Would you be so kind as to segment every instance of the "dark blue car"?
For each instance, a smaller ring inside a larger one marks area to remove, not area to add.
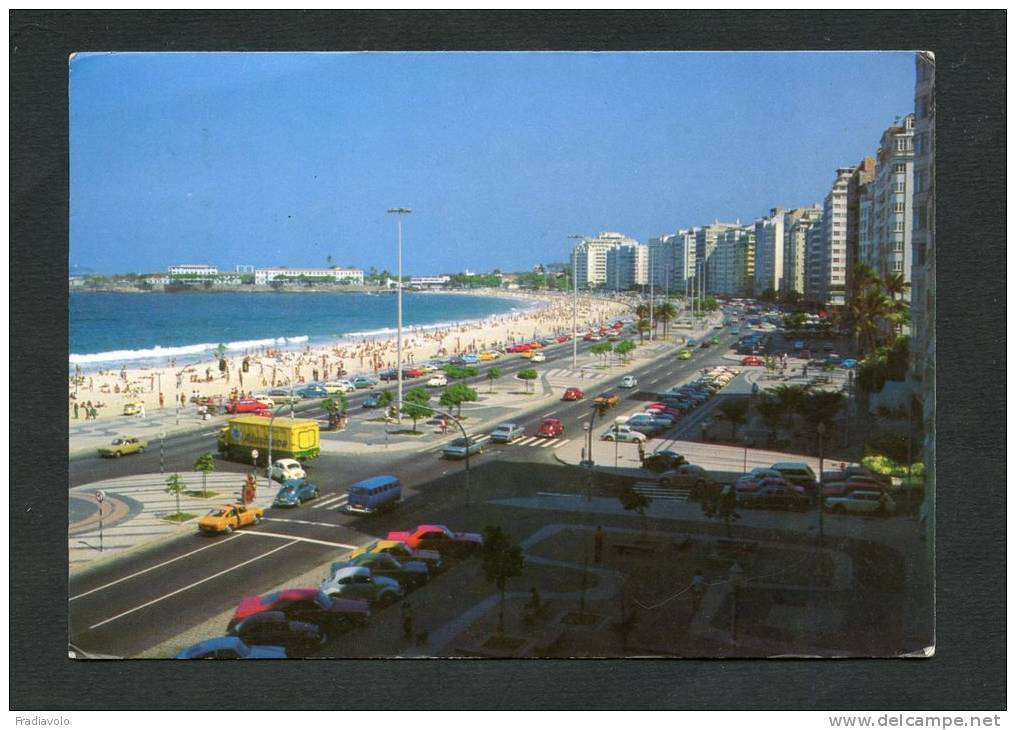
[[[300,506],[305,501],[318,498],[320,495],[319,487],[302,479],[290,480],[283,484],[276,497],[273,506],[282,507]]]
[[[288,657],[285,647],[268,645],[248,646],[243,640],[236,636],[223,636],[200,642],[182,651],[176,655],[176,659],[284,659]]]

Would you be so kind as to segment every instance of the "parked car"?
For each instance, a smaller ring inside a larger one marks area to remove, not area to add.
[[[688,360],[692,358],[692,353],[690,349],[685,348],[680,350],[677,357],[681,360]]]
[[[438,374],[431,377],[426,383],[426,387],[444,387],[448,385],[448,381],[445,375],[441,374]]]
[[[638,381],[636,377],[632,375],[625,375],[621,380],[618,387],[627,388],[634,388],[638,386]]]
[[[662,473],[659,478],[659,484],[664,487],[672,487],[690,490],[692,495],[696,497],[702,494],[712,484],[712,480],[704,469],[700,466],[684,463]]]
[[[525,431],[523,427],[515,423],[503,423],[496,426],[490,434],[490,441],[500,443],[507,443],[512,441],[525,435]]]
[[[380,380],[385,382],[398,380],[398,371],[392,368],[384,369],[378,372],[378,377]]]
[[[417,526],[412,532],[393,531],[388,533],[387,539],[403,541],[412,548],[435,550],[443,556],[448,555],[469,555],[479,551],[483,545],[483,538],[482,534],[452,532],[449,528],[443,525],[430,524]]]
[[[346,560],[333,563],[331,567],[333,576],[339,569],[351,567],[359,567],[369,569],[372,576],[383,577],[397,581],[404,590],[413,587],[426,583],[430,575],[430,570],[424,561],[411,561],[401,562],[394,556],[386,552],[364,553]]]
[[[752,492],[756,490],[763,479],[768,478],[778,478],[782,479],[782,474],[775,469],[762,467],[752,468],[750,472],[739,477],[735,483],[735,489],[738,493],[745,492]]]
[[[306,655],[327,641],[327,634],[318,625],[302,621],[291,620],[281,611],[266,611],[254,614],[238,622],[230,628],[229,633],[249,645],[283,646],[290,657]]]
[[[569,387],[564,392],[562,398],[563,401],[574,401],[581,400],[584,396],[584,392],[580,389],[576,387]]]
[[[500,357],[500,354],[495,351],[483,351],[479,353],[479,360],[484,362],[488,361],[492,361]]]
[[[176,655],[175,659],[284,659],[288,657],[285,647],[268,645],[249,645],[237,636],[223,636],[205,640],[183,650]]]
[[[647,456],[643,463],[643,468],[653,472],[659,473],[674,469],[687,462],[684,456],[673,451],[669,450],[662,450]]]
[[[471,438],[459,437],[448,444],[442,451],[442,455],[447,458],[464,458],[468,455],[477,455],[482,453],[483,447],[482,443]]]
[[[306,501],[318,498],[320,495],[319,487],[303,479],[289,481],[282,486],[276,496],[272,506],[283,507],[300,506]]]
[[[324,387],[327,392],[332,395],[342,393],[346,393],[355,391],[356,387],[350,380],[338,380],[324,383]]]
[[[287,389],[281,388],[277,388],[269,391],[268,394],[276,404],[294,404],[300,402],[301,398],[298,394]]]
[[[546,355],[543,353],[538,351],[533,353],[530,358],[531,362],[535,363],[544,362],[547,360]]]
[[[214,508],[198,521],[199,532],[206,534],[217,534],[221,533],[230,534],[236,529],[249,525],[256,525],[261,523],[264,511],[262,508],[250,505],[240,504],[233,504]]]
[[[273,398],[265,394],[256,394],[252,395],[253,399],[261,403],[265,408],[270,409],[275,407],[276,403]]]
[[[512,353],[521,353],[526,352],[533,348],[528,344],[520,344],[511,346],[507,350],[507,352]]]
[[[332,598],[357,598],[382,605],[389,605],[399,600],[404,594],[403,588],[397,580],[382,576],[374,576],[369,568],[358,566],[356,567],[340,567],[321,583],[321,591]]]
[[[756,355],[750,355],[741,359],[741,366],[764,366],[764,359]]]
[[[328,630],[336,629],[346,625],[365,623],[371,614],[366,601],[357,599],[333,599],[316,588],[298,588],[286,589],[261,596],[250,596],[242,599],[229,623],[228,631],[248,617],[263,612],[278,611],[282,613],[290,620],[312,623]]]
[[[408,367],[403,369],[403,379],[413,379],[417,378],[422,377],[427,374],[425,370],[415,367]]]
[[[625,424],[614,424],[601,435],[601,439],[608,441],[628,442],[633,443],[644,442],[647,440],[647,436],[634,428]]]
[[[464,364],[478,364],[480,360],[479,356],[474,353],[467,353],[462,355],[462,359]]]
[[[350,554],[349,559],[353,560],[364,554],[388,554],[397,559],[404,564],[408,562],[420,562],[426,565],[431,574],[437,573],[443,570],[444,566],[440,553],[434,550],[416,549],[411,547],[402,540],[386,540],[376,542],[355,550]]]
[[[272,463],[270,471],[270,478],[276,481],[285,482],[291,480],[306,478],[306,473],[300,463],[294,459],[285,458],[277,460]]]
[[[700,349],[708,349],[711,345],[710,341],[708,340],[703,340],[700,345],[699,344]]]
[[[698,341],[693,338],[689,338],[686,343],[686,344],[689,348],[691,347],[695,347],[698,343],[696,342]]]
[[[803,493],[803,489],[780,479],[768,478],[763,480],[755,492],[744,493],[741,495],[742,503],[754,507],[772,509],[787,509],[799,511],[805,511],[809,507],[810,501],[807,495]]]
[[[794,484],[804,487],[808,494],[815,494],[817,491],[817,481],[814,472],[807,464],[795,462],[782,462],[773,464],[771,468],[779,472],[784,479]]]
[[[719,336],[713,335],[710,340],[711,344],[715,345],[719,345],[720,344],[720,340]]]
[[[297,390],[296,393],[302,398],[312,399],[323,398],[327,398],[329,394],[327,390],[322,385],[316,384],[309,384]]]
[[[373,388],[378,384],[371,378],[363,376],[359,376],[351,380],[356,390]]]
[[[855,490],[839,496],[827,496],[824,501],[826,510],[836,513],[877,514],[884,516],[888,516],[894,513],[896,509],[895,501],[886,492],[878,490]]]
[[[417,369],[425,375],[429,375],[438,371],[438,367],[432,364],[425,364],[423,365],[417,366],[416,370]]]
[[[549,418],[543,420],[536,433],[536,437],[547,438],[556,438],[564,435],[564,426],[561,420],[556,418]]]
[[[129,436],[114,438],[109,446],[99,447],[98,454],[103,457],[109,457],[118,458],[124,455],[135,453],[142,453],[147,447],[149,443],[145,440],[137,437]]]
[[[568,341],[572,338],[568,335],[561,335],[556,338],[556,342],[559,343],[563,343]]]
[[[382,394],[379,392],[375,392],[369,394],[364,400],[362,404],[362,408],[377,408],[382,406]]]

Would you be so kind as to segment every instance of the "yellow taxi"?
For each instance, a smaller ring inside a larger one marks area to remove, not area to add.
[[[139,415],[142,411],[144,406],[142,402],[138,401],[133,401],[124,403],[122,415],[129,416]]]
[[[481,351],[478,356],[480,361],[492,361],[498,358],[498,354],[490,351]]]
[[[198,522],[199,532],[213,534],[224,533],[228,534],[239,528],[252,524],[256,525],[261,523],[264,513],[264,509],[253,505],[237,504],[232,504],[219,507],[213,509]]]
[[[428,365],[420,365],[418,366],[414,366],[415,368],[425,374],[429,374],[437,372],[438,368],[434,366]]]
[[[521,357],[528,359],[532,359],[536,351],[534,350],[527,350],[519,353]]]

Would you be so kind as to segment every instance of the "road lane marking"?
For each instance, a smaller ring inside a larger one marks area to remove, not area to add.
[[[537,492],[537,496],[545,496],[568,497],[575,497],[580,495],[574,494],[559,493],[541,492]]]
[[[533,437],[529,437],[519,442],[519,445],[524,446],[529,445],[538,439],[535,436]]]
[[[123,577],[106,584],[69,598],[69,602],[77,599],[105,589],[125,581],[141,575],[202,551],[222,544],[238,537],[240,535],[234,535],[222,540],[218,541],[184,554],[158,564]]]
[[[356,549],[361,546],[340,543],[294,535],[260,531],[249,531],[241,534],[249,536],[260,536],[304,542],[352,550]],[[330,526],[337,527],[335,524]]]
[[[340,504],[348,500],[348,495],[344,494],[323,500],[311,506],[313,509],[317,509]]]
[[[549,413],[543,415],[542,418],[547,418],[552,416],[556,414],[557,412],[558,411],[553,411]]]
[[[548,441],[545,443],[540,444],[538,447],[541,448],[546,448],[551,446],[556,443],[559,439],[555,439]]]
[[[554,447],[555,449],[561,447],[565,445],[571,441],[571,439],[565,439],[559,443]]]
[[[192,588],[202,584],[275,553],[297,543],[298,539],[294,539],[287,543],[255,557],[223,570],[138,606],[128,610],[90,626],[88,630],[92,630],[119,619],[130,614],[148,607]],[[249,533],[237,533],[241,534],[251,534]]]
[[[288,523],[317,526],[323,526],[336,528],[343,526],[338,524],[330,523],[284,518],[269,518],[265,517],[264,521]]]
[[[590,416],[592,414],[588,412],[584,414],[579,416],[578,415],[578,419],[582,419]]]

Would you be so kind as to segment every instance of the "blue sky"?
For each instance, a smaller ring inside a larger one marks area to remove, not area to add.
[[[571,235],[618,230],[640,240],[718,219],[750,221],[774,208],[819,203],[833,182],[835,170],[874,153],[883,129],[913,109],[914,65],[912,53],[663,53],[85,54],[72,59],[70,77],[71,204],[70,265],[102,272],[162,271],[174,263],[210,263],[232,271],[234,264],[324,266],[329,255],[336,264],[394,269],[396,223],[386,209],[402,205],[415,211],[406,218],[404,264],[406,273],[529,268],[535,263],[567,260]]]

